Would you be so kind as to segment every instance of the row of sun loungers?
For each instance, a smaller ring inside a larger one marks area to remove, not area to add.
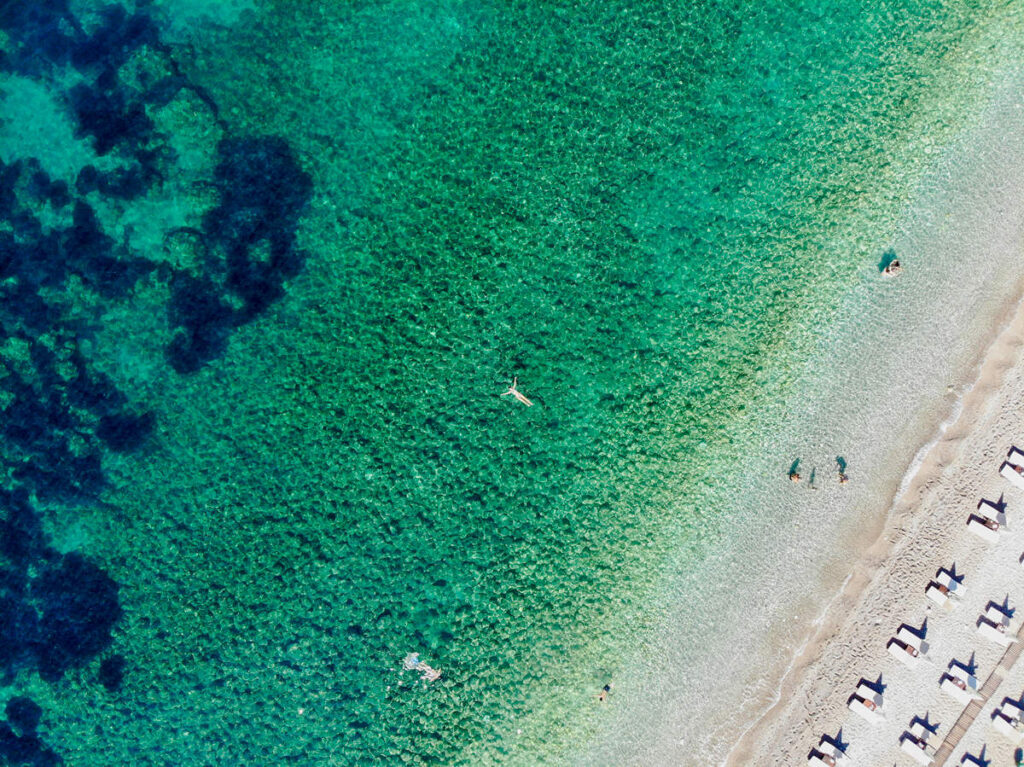
[[[980,699],[979,682],[973,669],[953,659],[939,678],[939,689],[964,706]],[[977,630],[980,635],[1004,647],[1016,642],[1016,625],[1011,623],[1012,610],[1005,604],[990,603],[977,619]],[[932,742],[936,727],[916,716],[900,738],[899,749],[922,765],[932,765],[937,748]],[[967,528],[989,543],[995,543],[1006,528],[1005,504],[982,500],[968,518]],[[927,657],[928,644],[924,641],[924,633],[902,626],[887,644],[888,653],[908,668],[917,668]],[[948,610],[954,609],[966,592],[962,576],[951,569],[941,568],[925,588],[926,596],[931,602]],[[861,680],[848,702],[849,709],[869,722],[876,724],[884,720],[882,688]],[[1007,698],[992,716],[992,727],[1018,744],[1024,743],[1024,703]],[[826,735],[811,752],[808,762],[816,767],[834,767],[849,761],[843,745]],[[1013,447],[1000,468],[1000,474],[1018,488],[1024,491],[1024,452]],[[961,764],[985,764],[980,759],[965,753]],[[1020,563],[1024,567],[1024,554]]]

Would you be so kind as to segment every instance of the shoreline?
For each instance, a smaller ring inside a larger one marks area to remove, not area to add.
[[[882,614],[870,596],[906,575],[899,566],[905,558],[918,565],[918,560],[906,554],[920,536],[921,528],[932,520],[915,518],[915,510],[948,483],[946,474],[972,461],[963,451],[972,436],[978,436],[979,417],[994,410],[997,419],[1006,420],[1014,401],[1024,400],[1024,385],[1011,386],[1010,373],[1017,369],[1024,377],[1024,277],[1017,282],[1016,298],[1004,307],[986,345],[982,346],[970,369],[973,374],[947,416],[911,459],[889,506],[880,530],[876,531],[841,586],[814,623],[814,631],[805,638],[796,654],[789,658],[774,701],[741,734],[722,762],[723,767],[733,767],[756,762],[788,764],[814,745],[810,738],[778,743],[779,739],[795,727],[793,719],[800,718],[800,729],[828,731],[824,723],[835,715],[835,707],[845,712],[845,689],[835,691],[833,705],[824,710],[809,711],[800,705],[823,672],[819,665],[828,662],[828,651],[841,648],[840,658],[868,648],[846,641],[848,625],[861,621],[864,610],[875,616],[872,649],[882,648],[901,620],[915,605],[897,602]],[[942,566],[942,558],[929,553],[929,565]],[[956,514],[953,523],[962,528],[961,514]],[[858,672],[868,674],[874,667],[857,668]],[[997,456],[1009,446],[1000,444]],[[1024,431],[1018,439],[1024,443]]]
[[[841,620],[891,567],[889,556],[903,535],[922,525],[911,500],[936,487],[929,466],[941,475],[975,410],[985,410],[990,370],[1005,367],[995,344],[1019,317],[1024,281],[1019,265],[1024,239],[1024,189],[1019,182],[1024,163],[1019,137],[1024,136],[1024,71],[1014,69],[1001,76],[974,121],[937,157],[886,237],[864,252],[892,248],[907,259],[908,272],[895,280],[882,280],[872,266],[864,265],[839,305],[803,325],[816,336],[816,347],[785,384],[784,398],[765,397],[763,407],[748,414],[748,430],[731,435],[734,454],[743,456],[741,471],[723,463],[700,501],[709,506],[735,509],[708,538],[708,556],[696,566],[683,556],[665,566],[665,589],[657,601],[659,627],[620,684],[615,714],[609,710],[603,738],[571,763],[751,763],[737,758],[739,752],[770,752],[765,744],[791,709],[793,691],[800,683],[816,705],[803,717],[821,721],[816,707],[846,714],[845,701],[820,673]],[[842,488],[830,481],[808,490],[784,481],[784,470],[795,456],[809,469],[827,467],[838,453],[850,462],[852,482]],[[939,564],[918,584],[923,567],[891,610],[921,603],[919,591]],[[792,764],[807,758],[812,730],[789,739],[800,756],[768,763]],[[886,649],[869,636],[857,644],[868,624],[849,637],[853,648]],[[854,653],[834,666],[843,671],[863,665]],[[693,689],[715,689],[711,697],[693,697]],[[834,247],[858,247],[854,240],[839,240]],[[953,527],[963,528],[961,515],[954,514]],[[928,539],[930,550],[943,545]]]

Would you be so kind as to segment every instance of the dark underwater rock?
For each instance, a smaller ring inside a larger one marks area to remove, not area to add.
[[[63,557],[59,567],[45,571],[31,585],[31,594],[41,610],[37,642],[35,647],[39,672],[42,678],[52,681],[58,678],[68,669],[81,666],[109,645],[111,629],[121,615],[117,584],[101,569],[77,553],[70,553]]]
[[[120,68],[134,51],[141,47],[158,43],[158,33],[149,16],[140,12],[129,15],[126,9],[117,3],[106,6],[101,12],[102,23],[91,35],[80,40],[71,53],[71,63],[81,71],[88,71],[98,66],[115,69]]]
[[[78,123],[75,133],[77,138],[92,137],[96,153],[101,156],[108,154],[116,147],[124,145],[130,148],[144,145],[149,139],[155,127],[141,103],[130,103],[121,89],[106,90],[82,83],[69,90],[68,97],[72,111]]]
[[[118,690],[122,683],[126,666],[126,660],[123,655],[117,654],[103,660],[100,666],[98,678],[103,687],[110,692],[114,692]]]
[[[119,453],[130,453],[140,448],[152,432],[155,424],[155,417],[151,410],[139,415],[131,413],[115,413],[102,416],[96,428],[96,435],[112,450]]]
[[[9,700],[6,705],[6,715],[9,722],[24,735],[35,731],[41,718],[42,710],[39,705],[26,696],[17,696]]]

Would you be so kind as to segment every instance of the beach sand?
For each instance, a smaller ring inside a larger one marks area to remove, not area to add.
[[[1000,603],[1008,595],[1011,608],[1024,604],[1024,571],[1018,561],[1024,546],[1024,494],[997,473],[1009,446],[1024,441],[1024,307],[1019,306],[986,355],[975,384],[963,400],[961,414],[930,449],[895,502],[884,529],[853,570],[852,576],[783,682],[778,703],[737,743],[726,764],[802,764],[823,733],[834,735],[841,729],[855,763],[872,764],[896,758],[898,738],[914,716],[928,714],[944,737],[963,707],[940,692],[939,679],[952,657],[967,661],[974,652],[982,682],[1003,653],[1001,648],[976,634],[976,620],[990,599]],[[988,729],[989,710],[1006,696],[1020,698],[1022,670],[1016,666],[994,695],[953,757],[956,764],[966,745],[988,744],[988,757],[1011,751],[1008,740]],[[902,623],[918,627],[927,619],[928,661],[915,670],[906,669],[887,653],[887,642]],[[968,530],[964,522],[982,498],[997,502],[1002,495],[1007,504],[1008,529],[997,544],[987,544]],[[875,680],[881,674],[887,687],[883,706],[886,722],[874,726],[858,718],[846,705],[860,678]],[[925,597],[925,587],[939,568],[955,564],[968,589],[965,599],[951,611],[934,605]]]

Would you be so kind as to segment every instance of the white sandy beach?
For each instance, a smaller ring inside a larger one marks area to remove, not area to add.
[[[775,691],[775,702],[731,749],[725,764],[737,767],[748,764],[803,765],[822,735],[842,735],[853,765],[913,764],[913,759],[899,751],[899,738],[918,715],[939,726],[931,741],[938,747],[965,707],[939,689],[940,677],[954,658],[967,663],[974,654],[978,678],[983,685],[1005,650],[977,634],[977,620],[990,601],[1015,607],[1014,630],[1024,615],[1024,491],[1014,487],[997,472],[1011,445],[1024,446],[1024,304],[1018,302],[993,324],[998,336],[978,334],[986,348],[951,423],[932,426],[933,438],[912,463],[897,492],[880,533],[867,525],[861,533],[861,556],[838,568],[847,577],[810,633],[805,632],[797,657],[784,653],[775,660],[789,667],[780,686],[778,667],[765,669],[764,682]],[[1007,698],[1020,700],[1024,694],[1024,664],[1021,660],[1006,675],[946,763],[959,765],[966,754],[992,759],[992,764],[1011,764],[1015,744],[991,727],[992,712]],[[1022,258],[1019,188],[1001,205],[992,201],[987,245],[1015,258]],[[913,670],[902,665],[887,652],[887,642],[902,624],[920,627],[927,620],[928,659]],[[1007,526],[996,543],[988,544],[968,530],[965,522],[983,498],[996,503],[1005,500]],[[870,724],[846,707],[860,679],[877,680],[880,674],[885,685],[882,723]],[[954,565],[968,591],[954,609],[944,609],[927,600],[925,589],[940,568]],[[978,227],[964,229],[978,236]]]
[[[988,353],[975,386],[966,397],[959,418],[930,450],[894,507],[885,530],[825,617],[817,633],[784,684],[779,703],[733,750],[727,764],[803,764],[822,734],[841,735],[853,764],[914,763],[897,749],[900,737],[917,715],[939,726],[932,741],[938,746],[965,707],[940,690],[938,681],[952,659],[968,662],[973,653],[982,685],[1005,650],[977,633],[977,619],[991,600],[1017,609],[1013,628],[1024,614],[1024,570],[1019,563],[1024,547],[1024,491],[1014,487],[997,472],[1010,445],[1024,445],[1024,311],[1020,309]],[[958,765],[964,753],[984,754],[996,764],[1012,763],[1013,745],[990,726],[992,710],[1007,697],[1019,700],[1024,692],[1024,662],[1018,662],[1000,684],[948,761]],[[927,620],[927,658],[912,670],[888,654],[887,642],[903,623],[919,627]],[[996,543],[989,544],[968,530],[965,522],[982,498],[995,502],[1005,500],[1007,525]],[[925,597],[925,588],[939,568],[954,565],[968,591],[953,609],[940,608]],[[882,675],[884,721],[872,725],[846,707],[861,677],[873,681]]]

